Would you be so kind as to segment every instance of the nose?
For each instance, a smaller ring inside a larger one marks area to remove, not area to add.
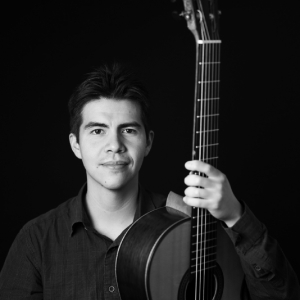
[[[117,153],[121,153],[125,152],[126,148],[122,140],[122,137],[118,134],[120,133],[114,132],[116,133],[111,133],[108,137],[107,143],[105,148],[106,152]]]

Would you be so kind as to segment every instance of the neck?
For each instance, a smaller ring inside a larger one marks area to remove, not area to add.
[[[121,232],[133,222],[137,204],[138,188],[138,179],[128,184],[124,188],[113,190],[108,189],[88,179],[87,184],[87,193],[86,198],[87,210],[94,228],[99,232],[114,240]]]

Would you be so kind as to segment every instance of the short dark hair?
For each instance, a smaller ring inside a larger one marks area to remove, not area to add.
[[[115,100],[130,100],[139,103],[142,115],[141,117],[146,133],[147,140],[149,136],[150,126],[150,114],[149,110],[150,108],[149,95],[143,84],[136,78],[135,74],[126,67],[120,65],[120,64],[115,63],[110,67],[105,65],[96,69],[92,72],[88,74],[87,78],[77,87],[71,97],[70,97],[68,105],[70,118],[70,130],[76,137],[78,143],[79,141],[79,130],[82,123],[82,112],[84,107],[88,102],[100,99],[102,97]]]

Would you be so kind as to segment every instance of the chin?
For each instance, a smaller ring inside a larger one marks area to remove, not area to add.
[[[96,184],[97,183],[106,189],[110,190],[114,190],[116,191],[121,190],[127,187],[129,184],[131,180],[128,180],[128,178],[124,180],[124,177],[123,180],[116,180],[116,178],[113,180],[109,180],[109,179],[106,181],[100,180],[96,180]]]
[[[122,190],[126,185],[127,184],[115,183],[100,183],[101,186],[109,190],[116,191]]]
[[[98,185],[106,189],[110,190],[114,190],[116,191],[121,190],[127,187],[133,183],[134,183],[136,176],[132,176],[132,174],[125,173],[121,172],[117,172],[109,175],[105,174],[94,174],[94,176],[90,176],[93,174],[88,174],[88,182],[89,180],[92,185]]]

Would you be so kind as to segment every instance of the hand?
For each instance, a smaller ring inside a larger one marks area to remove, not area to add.
[[[187,170],[200,172],[205,174],[207,178],[190,173],[185,179],[185,184],[188,186],[185,191],[185,196],[183,199],[185,203],[191,206],[207,209],[214,217],[225,222],[228,227],[231,227],[238,221],[242,214],[242,207],[241,205],[232,192],[229,182],[225,175],[217,169],[210,165],[201,161],[195,160],[193,161],[188,161],[185,165]]]

